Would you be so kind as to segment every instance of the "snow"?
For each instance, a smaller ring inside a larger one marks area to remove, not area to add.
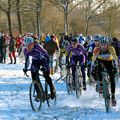
[[[105,109],[104,100],[95,90],[95,86],[93,85],[87,85],[87,90],[82,92],[82,94],[78,100],[75,95],[75,94],[68,95],[66,90],[66,86],[64,81],[60,80],[57,83],[56,81],[59,77],[59,73],[57,73],[52,76],[51,76],[55,85],[57,92],[57,102],[56,106],[49,107],[45,104],[43,104],[42,109],[38,112],[34,112],[31,107],[30,105],[29,98],[29,88],[31,81],[30,77],[28,77],[24,76],[22,69],[23,69],[24,65],[23,63],[18,63],[16,64],[0,64],[0,120],[120,120],[120,82],[118,79],[117,81],[116,90],[116,94],[117,106],[115,107],[111,107],[111,109],[110,113],[106,113]],[[30,75],[29,71],[28,74]]]

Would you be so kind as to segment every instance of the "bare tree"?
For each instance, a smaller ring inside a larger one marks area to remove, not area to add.
[[[88,33],[90,20],[94,17],[97,15],[95,14],[99,14],[99,11],[98,11],[100,8],[107,0],[87,0],[82,7],[83,10],[82,10],[85,17],[86,24],[85,29],[85,35],[89,34]]]
[[[23,8],[24,11],[34,12],[36,15],[36,23],[35,21],[36,25],[36,29],[38,36],[40,36],[41,30],[41,12],[43,0],[26,0],[26,2]]]
[[[4,12],[6,13],[8,20],[8,22],[9,32],[12,37],[12,30],[11,17],[11,4],[15,3],[14,2],[13,0],[8,0],[3,2],[3,0],[0,0],[0,9]]]
[[[41,19],[41,12],[42,4],[43,0],[36,0],[37,8],[36,12],[37,24],[37,32],[38,36],[40,36],[41,28],[41,21],[40,23]]]
[[[22,21],[21,17],[20,8],[21,0],[17,0],[16,4],[17,16],[19,29],[19,33],[22,34],[23,34]]]
[[[107,4],[108,7],[103,10],[103,14],[102,14],[106,21],[106,29],[103,30],[107,30],[106,31],[109,37],[110,36],[114,36],[116,33],[116,31],[115,31],[118,26],[118,20],[119,22],[118,18],[120,10],[120,2],[114,3],[116,2],[111,1],[110,0]]]
[[[52,5],[56,6],[59,10],[60,11],[64,14],[64,31],[67,35],[68,31],[68,14],[76,7],[82,4],[85,0],[48,0]]]

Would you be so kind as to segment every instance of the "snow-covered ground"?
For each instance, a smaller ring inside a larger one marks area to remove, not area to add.
[[[95,86],[93,86],[87,85],[87,90],[82,92],[80,99],[76,98],[75,94],[69,95],[67,94],[66,87],[65,83],[63,81],[55,82],[59,77],[59,73],[55,74],[52,76],[57,92],[57,102],[56,106],[50,107],[49,108],[45,105],[43,104],[41,111],[37,112],[32,111],[29,100],[29,88],[31,81],[31,79],[25,76],[24,75],[22,70],[24,65],[22,64],[24,63],[18,64],[19,63],[15,64],[0,64],[0,120],[120,120],[120,82],[118,79],[117,84],[116,92],[117,106],[115,107],[111,107],[111,111],[110,113],[106,113],[105,111],[105,107],[103,98],[98,96],[100,95],[95,91]]]

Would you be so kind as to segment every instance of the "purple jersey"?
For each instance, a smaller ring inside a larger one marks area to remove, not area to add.
[[[42,66],[47,69],[49,69],[49,55],[48,55],[46,50],[42,48],[39,44],[35,43],[35,44],[32,50],[30,51],[28,51],[25,47],[24,52],[25,58],[29,58],[27,57],[32,56],[32,59],[31,70],[39,70],[40,66]],[[26,63],[25,63],[28,68],[29,65],[29,59],[27,59]]]
[[[81,62],[84,63],[85,63],[86,57],[86,53],[84,47],[82,45],[78,44],[76,48],[72,47],[71,43],[67,49],[68,56],[66,57],[71,58],[76,57],[80,58],[78,57],[82,58]],[[71,60],[73,60],[72,58]]]

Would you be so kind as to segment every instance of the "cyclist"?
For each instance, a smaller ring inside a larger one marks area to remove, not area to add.
[[[84,65],[86,58],[86,54],[83,46],[82,46],[78,43],[78,39],[75,37],[73,37],[71,41],[71,44],[68,46],[66,56],[67,54],[66,58],[67,68],[73,67],[72,68],[72,72],[73,80],[73,84],[75,84],[75,76],[76,66],[79,61],[80,67],[81,65],[81,70],[83,78],[83,90],[86,90],[86,82],[85,69]]]
[[[25,59],[25,67],[23,69],[24,73],[26,73],[28,68],[30,64],[28,63],[30,63],[29,60],[29,56],[32,56],[31,71],[32,80],[34,81],[38,81],[36,82],[39,83],[39,75],[38,73],[41,66],[42,66],[41,72],[42,71],[43,71],[43,75],[44,75],[46,81],[50,87],[51,95],[51,99],[54,99],[55,95],[55,89],[53,84],[52,81],[51,77],[48,75],[50,74],[49,67],[49,57],[46,51],[42,48],[38,42],[35,42],[33,38],[32,37],[28,37],[26,38],[25,38],[24,42],[26,47],[25,47],[24,51]],[[35,88],[38,95],[36,96],[39,97],[38,85],[36,83]]]
[[[65,36],[63,35],[61,35],[61,37],[59,45],[60,50],[59,61],[59,66],[62,70],[62,58],[63,56],[66,52],[66,50],[69,44],[69,39],[65,39]],[[67,37],[66,36],[66,38],[67,38]]]
[[[87,62],[87,72],[88,80],[91,81],[91,64],[93,53],[94,48],[100,45],[100,40],[101,36],[98,34],[96,34],[94,35],[92,41],[93,39],[93,43],[88,46],[87,49],[88,56],[87,59],[88,57]],[[93,78],[96,82],[97,81],[97,77],[95,73],[97,69],[97,65],[94,69],[94,71],[92,73]],[[96,60],[96,62],[97,62],[97,61]]]
[[[101,71],[102,73],[102,67],[101,62],[104,65],[110,78],[111,88],[111,97],[112,105],[114,106],[116,105],[115,92],[115,75],[117,71],[116,69],[118,64],[117,62],[117,58],[116,53],[114,47],[110,46],[109,43],[108,38],[104,36],[102,36],[100,42],[100,46],[94,48],[93,52],[92,65],[93,66],[96,59],[98,59],[98,77],[100,84],[100,91],[98,92],[102,93],[102,76]]]

